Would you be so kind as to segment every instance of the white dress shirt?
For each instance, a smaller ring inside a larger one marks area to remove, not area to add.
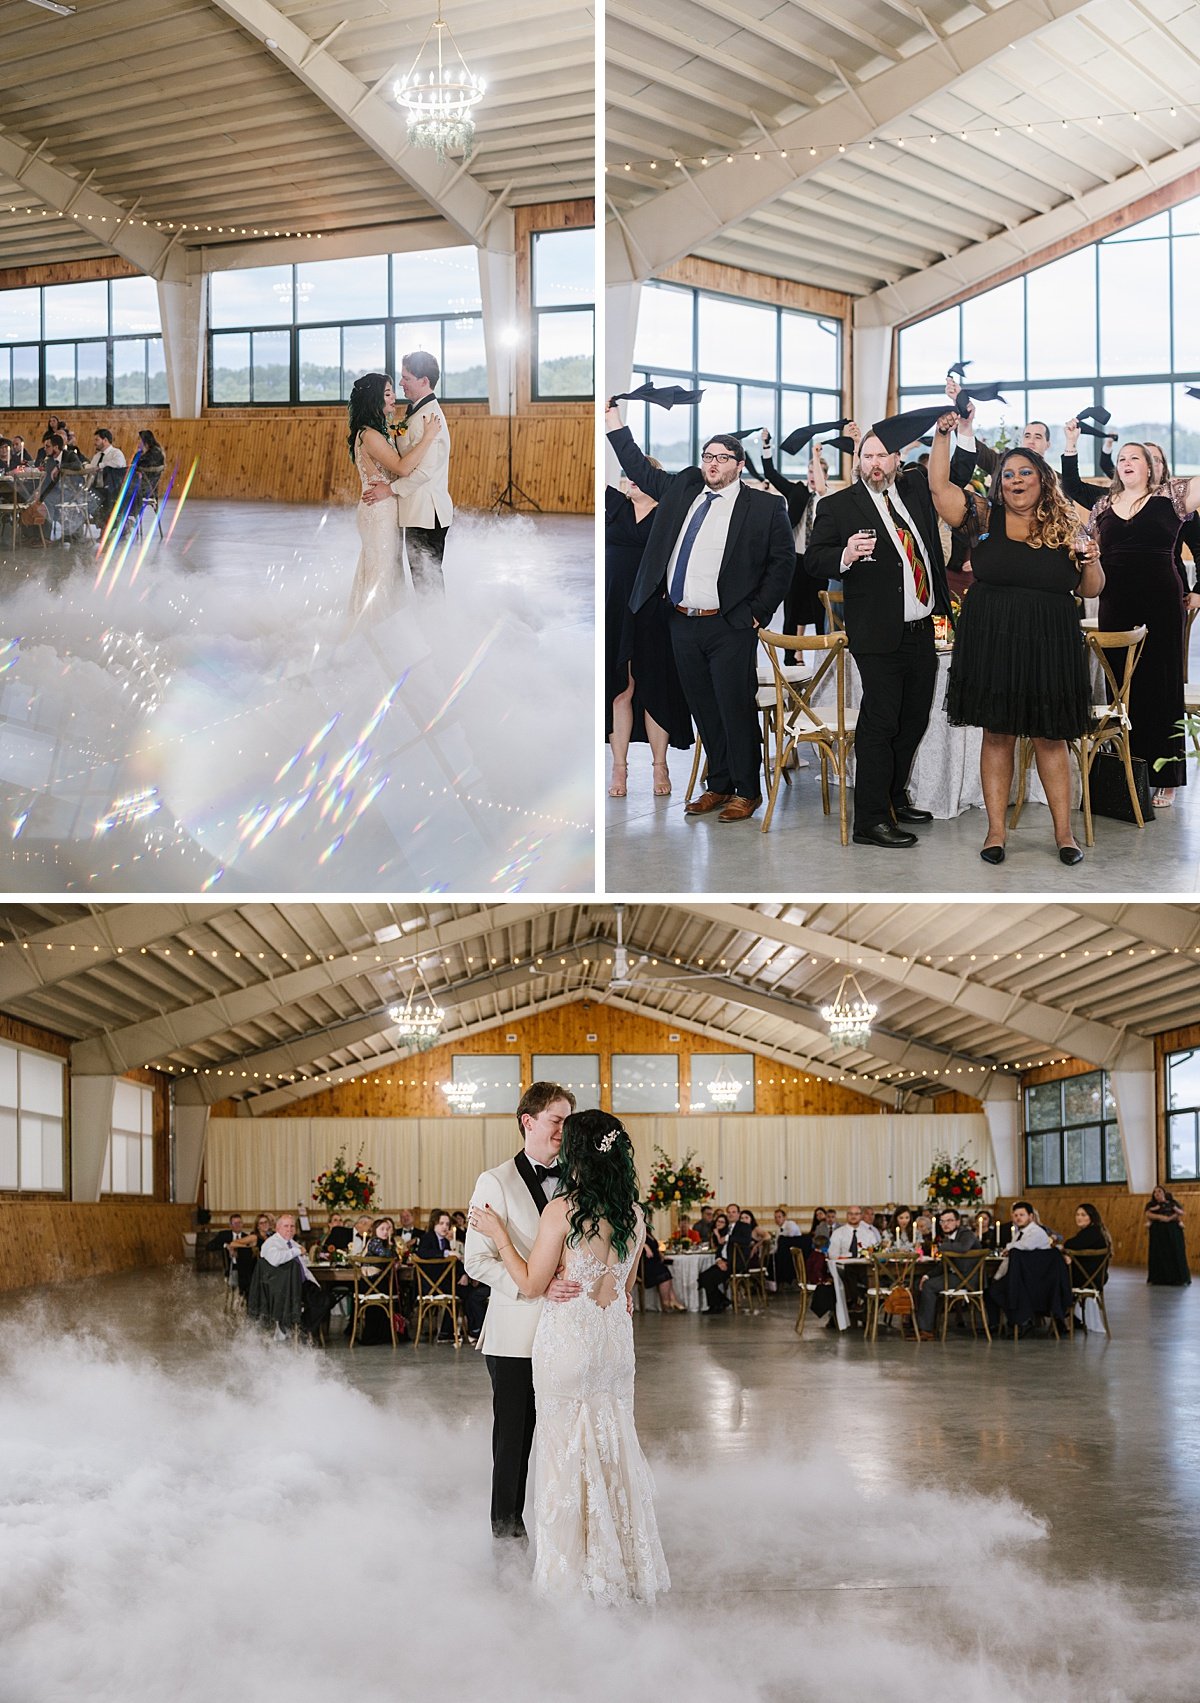
[[[867,1224],[860,1222],[857,1226],[847,1223],[839,1224],[831,1235],[825,1257],[830,1261],[850,1255],[852,1239],[856,1231],[858,1248],[860,1252],[876,1245],[881,1241],[880,1232]]]
[[[306,1256],[298,1244],[284,1238],[276,1232],[266,1239],[260,1251],[260,1257],[273,1266],[280,1266],[293,1259],[298,1260],[305,1280],[316,1283],[317,1279],[310,1273]]]
[[[1009,1246],[1010,1251],[1015,1249],[1024,1251],[1046,1249],[1053,1245],[1050,1237],[1044,1228],[1036,1222],[1032,1222],[1019,1232],[1014,1230]]]
[[[725,549],[733,507],[742,487],[739,480],[715,494],[715,500],[709,504],[707,486],[698,496],[685,515],[668,563],[666,581],[669,596],[680,549],[690,521],[698,508],[706,506],[710,509],[694,541],[687,565],[682,600],[683,607],[716,609],[719,605],[718,576]]]
[[[918,528],[902,502],[894,486],[883,492],[875,492],[863,480],[862,487],[878,511],[883,529],[897,550],[903,566],[904,616],[905,622],[918,620],[933,613],[933,574],[927,550]],[[918,552],[926,568],[927,582],[927,597],[923,602],[917,598],[914,576],[908,566],[907,556],[888,508],[888,500],[912,534]]]

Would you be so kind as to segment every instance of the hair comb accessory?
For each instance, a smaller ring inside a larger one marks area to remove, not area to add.
[[[597,1143],[597,1152],[608,1153],[614,1144],[617,1136],[626,1134],[622,1127],[618,1126],[607,1132]]]

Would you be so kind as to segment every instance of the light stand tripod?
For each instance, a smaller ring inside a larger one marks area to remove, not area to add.
[[[539,504],[514,481],[514,394],[515,344],[510,344],[509,355],[507,431],[507,481],[492,504],[493,514],[505,508],[516,512],[522,503],[535,512],[542,512]]]

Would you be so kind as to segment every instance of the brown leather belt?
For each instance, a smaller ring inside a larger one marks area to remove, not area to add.
[[[672,605],[675,610],[686,617],[709,617],[721,614],[719,608],[695,609],[680,605]]]

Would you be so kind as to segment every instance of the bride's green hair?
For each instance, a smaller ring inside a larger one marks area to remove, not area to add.
[[[611,1225],[613,1250],[621,1261],[637,1239],[638,1184],[632,1144],[618,1118],[599,1109],[573,1113],[564,1121],[559,1155],[560,1193],[570,1198],[568,1242],[577,1243],[598,1232],[603,1221]]]
[[[347,407],[348,427],[348,443],[350,459],[354,461],[357,438],[364,429],[372,428],[387,437],[387,424],[384,402],[385,386],[392,381],[389,374],[369,373],[358,377],[352,387]]]

